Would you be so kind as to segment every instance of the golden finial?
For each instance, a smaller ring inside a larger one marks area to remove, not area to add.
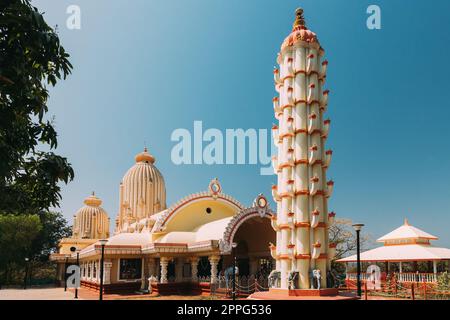
[[[407,218],[404,219],[404,224],[405,226],[409,226],[409,222]]]
[[[295,28],[299,26],[305,26],[305,22],[303,14],[304,12],[302,8],[297,8],[295,12],[296,16],[293,26],[293,28]]]

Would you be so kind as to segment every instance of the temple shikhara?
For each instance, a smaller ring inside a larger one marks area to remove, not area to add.
[[[271,226],[271,218],[276,214],[270,209],[267,199],[262,195],[257,195],[254,201],[247,206],[223,192],[219,179],[214,179],[205,184],[205,190],[185,197],[168,208],[166,206],[166,190],[164,178],[155,165],[155,159],[146,149],[135,156],[135,163],[126,173],[119,185],[119,207],[115,225],[114,235],[110,236],[108,214],[101,207],[102,202],[94,193],[83,201],[85,205],[74,215],[73,236],[61,241],[59,253],[53,254],[50,258],[59,264],[59,279],[63,284],[65,280],[65,269],[68,264],[75,264],[78,253],[81,270],[81,286],[99,290],[100,281],[101,239],[107,240],[104,250],[104,291],[108,293],[115,292],[132,292],[140,290],[150,290],[162,293],[185,292],[210,292],[211,286],[222,287],[225,291],[228,284],[226,277],[233,265],[232,254],[233,248],[240,276],[266,279],[264,285],[273,266],[269,244],[275,242],[275,235]]]

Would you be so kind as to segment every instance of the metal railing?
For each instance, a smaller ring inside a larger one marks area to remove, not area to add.
[[[437,277],[438,279],[439,274],[429,273],[415,273],[411,272],[413,273],[394,273],[398,282],[402,283],[405,282],[420,282],[433,283],[437,282]],[[357,279],[357,274],[355,273],[347,273],[346,276],[346,280],[351,280],[356,281]],[[370,280],[371,274],[363,273],[361,273],[361,280]]]

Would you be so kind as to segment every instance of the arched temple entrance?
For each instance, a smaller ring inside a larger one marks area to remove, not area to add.
[[[274,215],[268,206],[265,198],[261,196],[256,199],[253,207],[242,210],[231,220],[227,227],[223,238],[220,242],[220,246],[223,259],[223,268],[227,268],[233,265],[233,256],[236,256],[237,264],[240,276],[248,276],[267,277],[273,268],[275,263],[271,255],[270,248],[270,244],[276,242],[276,234],[271,225],[271,219]],[[236,246],[233,250],[233,242]]]

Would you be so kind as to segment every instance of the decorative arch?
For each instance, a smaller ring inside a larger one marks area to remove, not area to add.
[[[246,222],[246,221],[256,217],[262,218],[266,218],[271,219],[275,214],[269,207],[266,202],[264,207],[259,206],[257,201],[255,200],[253,207],[243,209],[230,221],[225,230],[223,237],[219,242],[219,248],[222,254],[227,254],[231,253],[233,240],[236,233],[241,225]],[[261,194],[257,199],[262,196]]]
[[[241,203],[232,197],[226,194],[221,193],[222,189],[217,179],[213,179],[209,186],[209,191],[200,192],[198,193],[192,194],[180,200],[174,204],[163,214],[159,217],[152,231],[155,232],[160,232],[164,230],[169,221],[175,217],[180,211],[189,205],[199,201],[206,200],[212,200],[219,201],[233,207],[238,211],[242,210],[244,207]]]

